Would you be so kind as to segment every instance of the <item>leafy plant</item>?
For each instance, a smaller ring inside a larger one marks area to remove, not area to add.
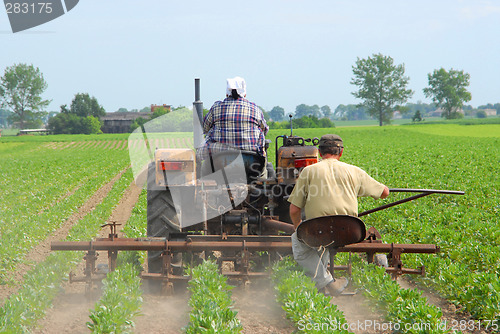
[[[120,267],[107,275],[106,279],[103,280],[103,295],[92,311],[89,316],[92,321],[87,323],[88,328],[94,333],[122,333],[126,331],[134,325],[131,318],[139,314],[139,309],[142,302],[142,297],[141,282],[139,276],[139,269],[132,263],[123,263]]]
[[[396,329],[406,333],[424,333],[428,334],[439,333],[447,333],[452,332],[446,329],[441,320],[442,312],[440,308],[436,306],[428,304],[427,299],[423,297],[420,291],[413,289],[404,289],[399,286],[397,282],[391,279],[383,267],[378,267],[372,264],[365,264],[361,261],[356,261],[352,276],[355,283],[363,292],[366,296],[376,304],[378,309],[385,311],[387,320],[394,324]]]
[[[337,309],[336,305],[330,303],[330,299],[318,291],[313,281],[305,275],[294,260],[290,257],[287,257],[274,264],[272,277],[277,293],[277,299],[282,305],[287,315],[297,326],[300,331],[306,333],[348,333],[345,319],[343,313]]]
[[[46,260],[38,264],[25,276],[22,288],[15,294],[10,296],[0,310],[0,333],[19,333],[28,332],[45,313],[46,309],[50,306],[55,296],[59,293],[62,280],[67,278],[70,271],[82,259],[82,252],[57,252],[49,255]],[[67,239],[75,241],[84,240],[89,240],[97,234],[103,221],[106,221],[111,214],[113,209],[122,197],[125,190],[130,184],[132,180],[132,175],[130,171],[123,175],[114,185],[107,197],[89,214],[73,226]]]
[[[242,328],[240,321],[236,316],[237,312],[232,309],[232,305],[230,288],[227,284],[227,278],[218,273],[218,268],[216,263],[212,261],[204,261],[203,263],[191,269],[191,278],[188,289],[192,293],[188,304],[191,308],[189,325],[185,328],[185,333],[237,333],[241,332]]]

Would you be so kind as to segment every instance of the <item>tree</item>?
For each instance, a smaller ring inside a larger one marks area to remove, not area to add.
[[[71,113],[73,113],[80,117],[84,117],[91,116],[99,118],[100,116],[104,116],[106,113],[103,107],[99,105],[99,104],[96,98],[92,96],[92,97],[87,93],[77,93],[72,101],[70,108]]]
[[[338,105],[334,112],[334,116],[338,119],[343,120],[360,120],[367,119],[368,117],[366,112],[364,108],[356,105],[351,104],[347,105],[339,104],[341,105]]]
[[[325,105],[320,108],[322,113],[323,113],[324,117],[328,118],[329,119],[331,118],[332,114],[331,108],[327,105]]]
[[[500,115],[500,103],[493,104],[489,103],[486,105],[482,105],[477,108],[480,109],[495,109],[497,115]]]
[[[269,113],[271,119],[276,122],[278,121],[282,121],[284,119],[285,111],[282,107],[278,106],[276,106],[272,108],[272,109]]]
[[[404,64],[396,65],[391,57],[380,54],[376,54],[366,59],[357,59],[355,66],[352,67],[354,76],[350,83],[359,87],[358,91],[351,93],[357,98],[364,100],[359,106],[363,106],[372,117],[378,118],[380,126],[389,123],[395,108],[404,103],[413,95],[413,91],[406,88],[408,84],[409,78],[404,75],[405,69]]]
[[[428,74],[429,87],[423,89],[425,96],[430,97],[437,106],[443,108],[444,112],[442,115],[448,119],[463,117],[458,111],[463,107],[464,102],[467,102],[471,100],[471,93],[466,89],[469,85],[470,75],[462,70],[460,71],[451,69],[447,71],[443,68],[440,69]]]
[[[55,134],[81,134],[102,133],[101,129],[101,122],[99,117],[105,115],[105,109],[100,105],[95,97],[90,97],[88,93],[76,93],[69,109],[66,105],[60,105],[61,112],[55,116],[49,119],[48,128]]]
[[[478,110],[476,114],[476,117],[479,118],[486,118],[487,116],[486,111],[484,110]]]
[[[309,106],[304,104],[299,104],[301,105],[296,106],[295,115],[296,118],[300,118],[306,116],[314,116],[318,118],[321,117],[321,113],[320,109],[318,105]]]
[[[423,120],[421,114],[420,110],[417,110],[412,118],[412,121],[415,122],[419,122]]]
[[[23,130],[27,122],[35,122],[41,118],[44,114],[43,109],[51,102],[48,100],[43,100],[41,96],[48,86],[40,70],[32,65],[22,64],[18,64],[6,68],[4,75],[0,80],[0,106],[3,104],[13,112],[11,120],[19,123],[20,128]]]
[[[6,110],[0,108],[0,127],[3,128],[7,127],[10,125],[10,121],[9,120],[12,113],[10,111]]]

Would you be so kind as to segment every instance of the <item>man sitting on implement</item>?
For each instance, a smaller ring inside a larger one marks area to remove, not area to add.
[[[290,216],[296,229],[302,221],[302,209],[304,209],[306,219],[310,219],[323,216],[334,215],[345,215],[358,216],[358,206],[357,197],[370,196],[376,199],[388,197],[389,193],[389,188],[370,177],[362,168],[338,161],[343,153],[343,141],[338,135],[330,134],[322,136],[319,142],[319,153],[323,160],[315,164],[305,167],[300,174],[293,191],[288,200],[290,204]],[[294,258],[304,269],[308,275],[312,277],[318,289],[326,288],[330,295],[339,295],[346,287],[348,283],[346,278],[335,280],[327,269],[330,256],[328,250],[320,252],[318,249],[310,247],[298,239],[296,231],[291,235]],[[322,264],[318,265],[321,260]]]

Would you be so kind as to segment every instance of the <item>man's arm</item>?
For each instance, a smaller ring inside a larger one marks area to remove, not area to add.
[[[205,134],[209,132],[209,131],[212,127],[214,123],[213,115],[213,111],[215,104],[213,105],[209,111],[205,116],[203,120],[203,126],[202,124],[203,130],[203,131]]]
[[[298,207],[293,204],[290,204],[290,208],[289,211],[292,222],[295,228],[297,228],[301,221],[301,208]]]

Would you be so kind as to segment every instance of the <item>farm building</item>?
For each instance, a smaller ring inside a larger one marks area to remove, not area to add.
[[[101,130],[105,133],[125,133],[130,132],[130,126],[137,118],[141,117],[145,119],[149,119],[153,112],[160,108],[164,108],[169,111],[171,111],[171,106],[164,104],[162,105],[151,105],[151,112],[118,112],[106,113],[106,115],[100,118],[103,123]]]
[[[441,116],[445,109],[439,108],[437,109],[431,113],[431,116],[436,117],[441,117]],[[457,110],[455,110],[459,113],[463,115],[465,115],[465,113],[463,109],[461,108]]]
[[[108,113],[100,118],[103,123],[101,130],[105,133],[125,133],[130,132],[130,126],[136,119],[140,117],[148,119],[152,112],[111,112],[113,113]]]
[[[497,110],[495,109],[478,109],[480,110],[484,110],[487,116],[489,117],[496,116],[497,114]]]

